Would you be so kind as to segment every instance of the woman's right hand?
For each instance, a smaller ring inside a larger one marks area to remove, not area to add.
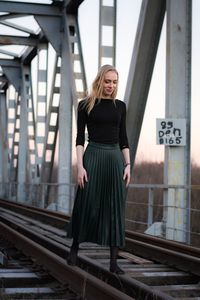
[[[84,167],[82,166],[78,166],[78,172],[77,176],[78,186],[79,184],[80,188],[84,188],[85,182],[89,182],[88,181],[87,173]]]

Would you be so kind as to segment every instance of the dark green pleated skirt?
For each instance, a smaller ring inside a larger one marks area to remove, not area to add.
[[[107,246],[124,246],[125,240],[125,198],[126,190],[125,183],[123,179],[123,172],[124,168],[123,155],[118,144],[114,144],[110,145],[90,142],[85,151],[83,159],[85,169],[87,170],[88,180],[83,190],[78,187],[74,203],[74,206],[70,223],[68,227],[67,237],[76,239],[79,243],[84,242],[91,242]]]

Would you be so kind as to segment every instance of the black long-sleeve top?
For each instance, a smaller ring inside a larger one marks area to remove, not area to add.
[[[85,128],[87,125],[88,137],[88,141],[107,144],[115,144],[119,143],[121,149],[129,148],[126,130],[126,106],[124,102],[119,100],[115,100],[115,102],[111,99],[101,99],[101,101],[96,100],[96,102],[92,110],[88,113],[84,104],[84,100],[80,101],[78,107],[77,135],[76,140],[76,145],[84,145],[85,139]]]

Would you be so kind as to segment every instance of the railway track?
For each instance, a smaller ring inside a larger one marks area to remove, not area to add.
[[[21,300],[24,299],[30,299],[67,300],[77,300],[77,294],[76,294],[66,286],[63,286],[39,265],[35,264],[29,257],[25,256],[22,252],[17,250],[11,243],[4,239],[0,238],[0,280],[1,284],[0,293],[0,300],[17,299]]]
[[[64,284],[74,284],[77,280],[82,288],[73,287],[76,292],[80,295],[84,293],[85,299],[123,299],[129,298],[142,300],[147,299],[176,299],[193,300],[200,299],[200,251],[199,249],[160,239],[153,237],[127,231],[126,234],[126,251],[119,252],[119,263],[121,268],[125,270],[125,275],[117,276],[109,272],[109,249],[92,244],[85,243],[81,244],[78,262],[79,267],[70,267],[65,262],[71,241],[66,239],[66,225],[68,221],[68,217],[61,213],[53,212],[9,202],[2,200],[0,203],[0,211],[1,231],[5,232],[5,226],[13,230],[27,238],[47,251],[48,250],[52,257],[56,257],[60,261],[59,272],[64,269],[68,277]],[[96,290],[93,295],[89,295],[92,286],[99,284],[105,284],[103,289],[105,294],[106,288],[111,289],[113,298],[100,295],[99,298]],[[48,267],[53,274],[56,267],[50,266],[48,261]],[[45,257],[36,260],[44,263]],[[82,272],[81,275],[74,274],[75,271]],[[14,240],[14,233],[11,233],[11,239]],[[57,280],[61,280],[64,276],[61,279],[57,274]],[[30,250],[26,250],[30,255]],[[51,275],[56,277],[56,273]],[[96,283],[92,285],[92,280]],[[64,264],[61,268],[61,262]]]

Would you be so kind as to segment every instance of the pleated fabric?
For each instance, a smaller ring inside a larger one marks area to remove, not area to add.
[[[67,237],[76,239],[79,243],[84,242],[91,242],[106,246],[116,246],[123,247],[125,243],[125,199],[126,189],[123,177],[124,165],[123,156],[118,144],[109,145],[90,142],[85,151],[83,159],[85,169],[87,170],[88,180],[83,189],[78,187],[74,203],[74,206],[71,219],[68,228]]]

